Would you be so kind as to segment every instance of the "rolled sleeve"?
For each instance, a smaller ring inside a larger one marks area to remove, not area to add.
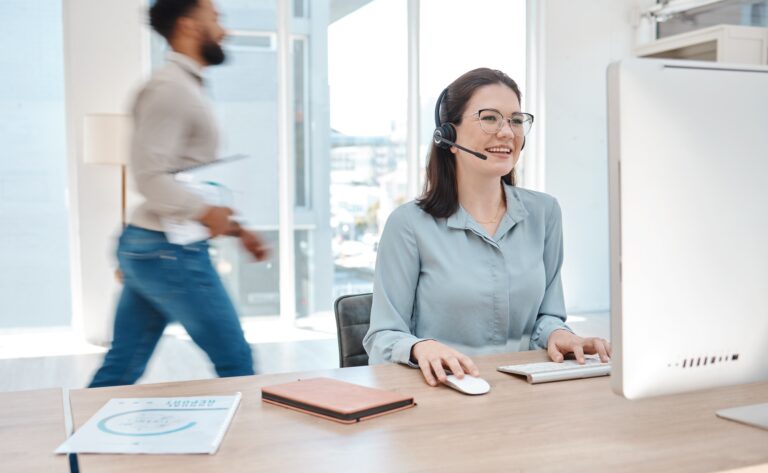
[[[184,90],[170,82],[164,82],[143,91],[134,111],[134,132],[132,144],[131,167],[138,190],[146,200],[145,206],[148,210],[161,216],[183,219],[197,219],[203,214],[207,206],[203,198],[175,180],[172,171],[176,171],[174,164],[183,153],[184,144],[190,129],[190,113],[182,106],[188,99]]]
[[[373,298],[369,330],[363,340],[371,364],[394,362],[414,366],[410,361],[411,346],[422,340],[413,334],[413,313],[416,290],[420,269],[419,251],[415,234],[408,220],[408,208],[404,206],[395,210],[388,219],[379,243],[374,280]]]
[[[563,260],[563,247],[562,216],[560,207],[556,199],[552,198],[552,202],[547,216],[543,257],[546,281],[546,286],[544,296],[540,306],[530,341],[530,349],[547,348],[548,337],[554,330],[561,329],[572,331],[565,323],[566,317],[563,290],[561,278],[561,271]]]

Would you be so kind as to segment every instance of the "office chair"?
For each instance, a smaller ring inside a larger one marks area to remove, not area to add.
[[[362,341],[369,328],[370,316],[372,301],[372,293],[340,296],[335,302],[334,307],[337,329],[340,367],[364,366],[368,364],[368,356],[363,347]]]

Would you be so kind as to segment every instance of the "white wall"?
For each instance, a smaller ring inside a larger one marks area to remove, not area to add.
[[[82,132],[83,116],[90,113],[127,113],[134,93],[146,71],[144,53],[149,49],[144,45],[148,41],[145,0],[64,0],[63,17],[68,155],[71,252],[71,275],[73,295],[73,324],[90,341],[104,344],[110,340],[115,296],[119,288],[114,276],[116,265],[114,254],[115,240],[120,228],[120,173],[118,167],[82,164]]]
[[[633,10],[638,6],[654,4],[653,0],[539,0],[543,46],[540,51],[538,74],[543,74],[539,81],[544,90],[538,92],[543,96],[546,130],[544,147],[546,158],[544,173],[544,190],[558,198],[563,212],[565,259],[563,271],[566,305],[569,313],[607,311],[609,307],[609,267],[606,108],[606,68],[611,62],[632,56],[631,51],[634,46],[635,30],[632,24]]]

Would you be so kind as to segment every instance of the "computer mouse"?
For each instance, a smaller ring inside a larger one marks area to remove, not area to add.
[[[490,391],[490,386],[488,382],[481,378],[472,376],[467,374],[461,379],[458,378],[453,374],[447,376],[447,378],[444,384],[462,393],[470,395],[479,395],[487,393]]]

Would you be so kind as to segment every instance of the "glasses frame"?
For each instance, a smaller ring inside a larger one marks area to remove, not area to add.
[[[502,130],[505,122],[506,122],[512,131],[515,132],[515,128],[512,121],[515,117],[524,116],[523,122],[529,121],[530,125],[527,131],[523,129],[523,137],[527,136],[532,128],[534,121],[534,115],[526,112],[515,112],[509,117],[505,117],[499,110],[491,108],[484,108],[468,115],[476,118],[480,125],[482,131],[487,134],[497,134]],[[480,118],[480,114],[486,111],[496,112],[502,119],[499,123],[497,130],[493,132],[489,132],[484,129]]]

